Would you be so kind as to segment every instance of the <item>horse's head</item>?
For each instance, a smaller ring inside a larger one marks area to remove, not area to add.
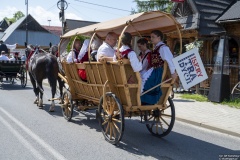
[[[49,50],[50,53],[55,56],[58,57],[58,46],[57,45],[53,45]]]

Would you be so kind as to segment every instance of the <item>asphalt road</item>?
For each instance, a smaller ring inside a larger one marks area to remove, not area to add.
[[[33,103],[35,98],[30,83],[24,90],[21,86],[18,81],[17,84],[12,85],[6,83],[1,85],[0,94],[0,160],[16,159],[21,160],[46,159],[67,159],[71,160],[80,159],[128,159],[152,159],[175,160],[186,160],[190,159],[197,160],[212,160],[240,155],[240,139],[232,136],[176,121],[172,132],[166,137],[162,139],[154,137],[149,133],[144,124],[139,123],[139,118],[126,119],[125,129],[122,141],[118,146],[112,145],[105,141],[95,116],[94,111],[90,112],[74,113],[74,117],[72,122],[68,122],[62,117],[61,108],[57,105],[53,113],[48,112],[50,104],[47,100],[48,95],[51,95],[48,87],[44,86],[46,97],[44,98],[44,109],[39,109]]]

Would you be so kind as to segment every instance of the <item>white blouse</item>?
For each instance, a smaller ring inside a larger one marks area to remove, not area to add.
[[[174,74],[175,72],[175,67],[172,61],[173,57],[173,55],[170,50],[168,46],[164,45],[165,46],[161,46],[159,50],[160,55],[163,60],[167,61],[171,74]],[[164,44],[162,41],[158,43],[155,47],[155,48],[162,44]]]
[[[143,55],[144,56],[140,56],[140,59],[142,63],[142,67],[141,74],[145,73],[147,71],[148,65],[148,58],[147,60],[148,55],[145,55],[150,52],[151,52],[148,48]]]
[[[134,72],[138,72],[142,70],[142,65],[141,60],[140,62],[135,52],[134,51],[130,51],[128,54],[128,58],[132,67],[134,71]],[[120,52],[124,52],[125,50],[130,49],[128,46],[124,45],[119,49]],[[116,55],[114,55],[113,60],[113,61],[117,61]]]
[[[70,63],[77,62],[77,58],[74,51],[70,51],[68,55],[67,56],[67,62]]]

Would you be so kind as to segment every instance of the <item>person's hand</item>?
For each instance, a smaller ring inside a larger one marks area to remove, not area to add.
[[[118,52],[116,52],[115,55],[116,55],[116,59],[120,60],[121,58],[122,60],[122,55]]]
[[[176,72],[173,73],[175,74],[171,74],[172,79],[175,80],[178,76]]]

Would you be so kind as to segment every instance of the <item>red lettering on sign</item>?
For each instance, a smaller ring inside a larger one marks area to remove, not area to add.
[[[203,76],[202,73],[201,68],[200,68],[196,58],[196,56],[195,56],[191,58],[192,63],[197,73],[197,75],[198,77]]]

